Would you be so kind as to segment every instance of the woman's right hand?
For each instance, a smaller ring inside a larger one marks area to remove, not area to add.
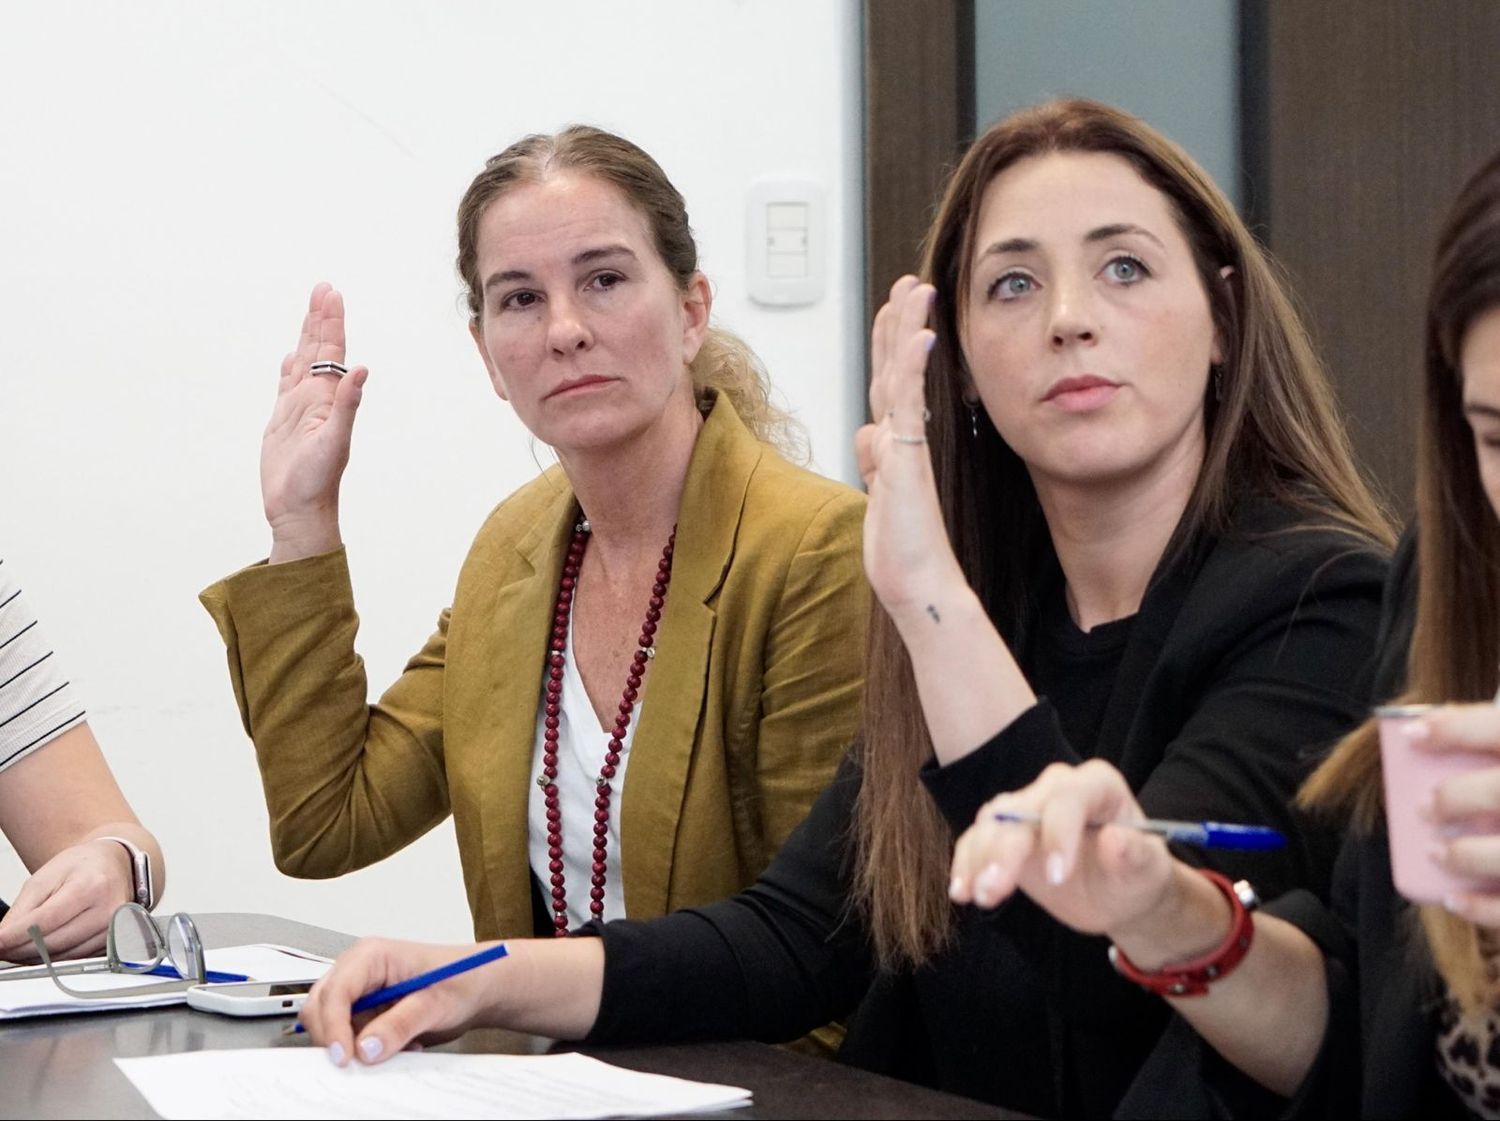
[[[856,458],[868,495],[863,541],[866,575],[878,599],[900,628],[937,611],[951,593],[970,594],[945,528],[927,440],[925,382],[928,357],[936,335],[927,325],[935,289],[907,274],[894,283],[888,301],[875,316],[871,337],[870,422],[856,432]]]
[[[283,360],[276,402],[262,440],[261,475],[264,510],[274,536],[270,563],[280,563],[331,551],[340,545],[338,522],[338,485],[348,461],[353,422],[369,370],[357,366],[344,375],[310,372],[311,364],[322,361],[345,362],[344,306],[341,295],[325,282],[313,288],[298,345]]]
[[[365,938],[339,957],[332,969],[314,985],[298,1017],[314,1043],[327,1048],[334,1065],[343,1066],[353,1057],[367,1064],[379,1062],[407,1048],[454,1039],[475,1024],[491,1002],[490,991],[497,973],[494,962],[416,991],[373,1013],[355,1017],[351,1007],[360,997],[468,956],[477,946],[444,946]]]
[[[602,938],[507,940],[508,955],[418,990],[376,1010],[356,1017],[351,1009],[359,997],[469,956],[479,947],[430,945],[375,939],[362,940],[340,958],[312,990],[299,1016],[314,1042],[328,1048],[331,1060],[342,1067],[351,1057],[372,1064],[410,1047],[449,1040],[476,1026],[493,1026],[560,1039],[583,1039],[598,1017],[603,988],[604,956]]]

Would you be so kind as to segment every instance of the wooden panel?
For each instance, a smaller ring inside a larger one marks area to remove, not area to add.
[[[1424,302],[1436,230],[1462,182],[1500,142],[1500,5],[1489,0],[1321,0],[1316,3],[1253,3],[1264,22],[1265,181],[1257,190],[1266,194],[1271,246],[1291,274],[1335,383],[1359,455],[1404,515],[1411,507],[1415,423]],[[1255,112],[1253,84],[1245,110]]]
[[[865,0],[865,215],[867,320],[873,318],[897,277],[918,267],[920,242],[934,210],[940,185],[973,133],[975,108],[973,57],[973,0]]]

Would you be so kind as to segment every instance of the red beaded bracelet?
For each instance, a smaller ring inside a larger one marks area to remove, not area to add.
[[[1247,881],[1232,882],[1225,876],[1209,869],[1198,869],[1229,901],[1233,912],[1230,930],[1220,945],[1198,957],[1148,973],[1135,966],[1119,948],[1111,944],[1109,951],[1110,962],[1120,974],[1148,991],[1162,996],[1179,997],[1206,995],[1209,984],[1229,974],[1246,956],[1253,940],[1254,928],[1252,912],[1258,905],[1258,899]]]

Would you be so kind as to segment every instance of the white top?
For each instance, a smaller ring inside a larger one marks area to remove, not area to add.
[[[565,885],[570,930],[590,921],[596,789],[611,733],[602,730],[573,656],[573,627],[571,612],[560,702],[557,780],[562,831]],[[536,780],[543,772],[546,672],[545,668],[535,730],[528,813],[530,867],[540,884],[549,919],[552,913],[545,794]],[[624,781],[632,742],[642,709],[642,697],[635,704],[613,779],[608,830],[604,911],[605,921],[626,917],[621,871],[619,822]],[[623,693],[629,667],[622,666],[617,688]]]
[[[0,560],[0,771],[84,721],[86,714],[71,685],[56,661],[10,569]]]

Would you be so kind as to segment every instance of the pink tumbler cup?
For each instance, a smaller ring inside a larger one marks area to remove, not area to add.
[[[1414,902],[1439,904],[1454,893],[1477,891],[1500,892],[1500,880],[1492,881],[1454,874],[1435,863],[1430,854],[1435,845],[1470,830],[1437,825],[1422,818],[1418,807],[1430,799],[1437,785],[1451,776],[1500,765],[1500,757],[1486,752],[1431,752],[1412,745],[1412,725],[1441,706],[1421,704],[1377,707],[1386,811],[1393,879],[1398,892]]]

